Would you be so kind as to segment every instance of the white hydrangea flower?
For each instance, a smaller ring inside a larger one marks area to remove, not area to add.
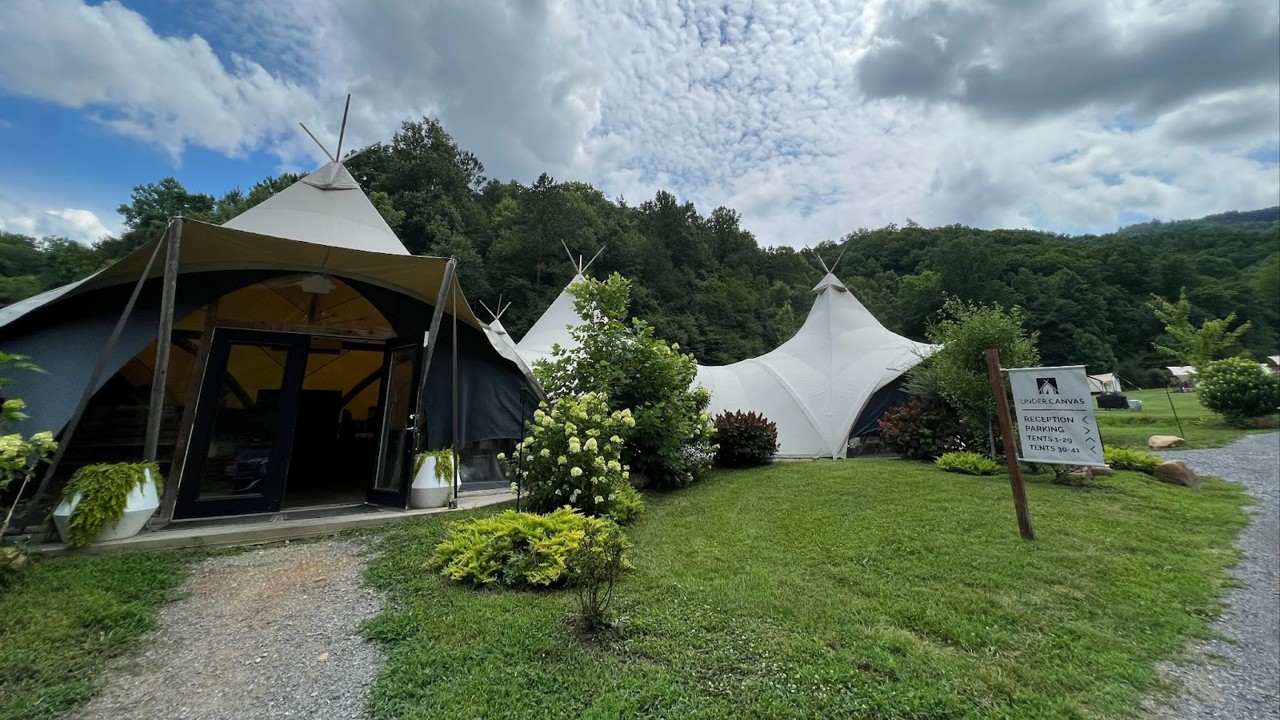
[[[570,469],[570,475],[575,478],[579,477],[584,473],[580,467],[575,466]]]

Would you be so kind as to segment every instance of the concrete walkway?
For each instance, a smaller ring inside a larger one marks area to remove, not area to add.
[[[453,512],[447,508],[401,510],[388,508],[377,508],[373,511],[354,512],[350,514],[290,520],[280,519],[281,514],[264,516],[261,520],[224,524],[202,523],[198,521],[177,522],[161,530],[149,532],[145,531],[135,537],[94,544],[78,550],[70,550],[62,543],[34,545],[32,549],[44,555],[95,554],[108,552],[249,545],[328,535],[352,529],[371,527],[397,522],[404,519]],[[489,506],[515,500],[515,494],[508,492],[461,495],[458,509],[463,510]]]

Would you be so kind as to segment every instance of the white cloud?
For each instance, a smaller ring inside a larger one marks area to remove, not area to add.
[[[94,243],[104,236],[118,233],[119,228],[112,229],[106,226],[95,212],[84,209],[37,209],[26,203],[0,196],[0,230],[30,236],[38,239],[46,237],[63,237],[86,244]]]
[[[253,60],[233,53],[225,64],[202,37],[158,37],[143,16],[113,1],[90,7],[77,0],[10,0],[0,4],[0,89],[9,93],[43,100],[72,108],[83,108],[94,119],[117,132],[159,146],[177,159],[187,145],[199,145],[230,156],[242,156],[292,132],[293,123],[314,117],[314,93],[300,84],[272,76]]]
[[[209,12],[185,11],[198,36],[162,37],[139,15],[111,1],[91,8],[75,0],[16,0],[0,4],[0,89],[88,110],[114,130],[159,145],[175,155],[193,144],[231,155],[268,151],[293,168],[316,152],[294,129],[301,119],[332,145],[342,94],[354,93],[347,148],[388,138],[403,120],[431,114],[486,164],[488,175],[530,182],[540,172],[587,181],[634,204],[668,188],[706,213],[719,204],[732,205],[764,244],[807,244],[891,222],[1110,230],[1125,216],[1183,217],[1276,204],[1280,172],[1251,158],[1280,141],[1280,93],[1271,81],[1277,68],[1250,64],[1271,30],[1259,23],[1250,43],[1222,56],[1210,40],[1252,18],[1276,15],[1266,0],[1235,4],[1229,13],[1212,0],[1181,0],[1175,11],[1145,1],[1103,4],[1070,0],[1025,4],[990,0],[891,2],[887,0],[800,0],[790,3],[656,1],[621,7],[607,0],[396,1],[290,0],[216,1]],[[1093,45],[1099,50],[1078,68],[1060,66],[1059,54]],[[1195,71],[1194,82],[1172,82],[1162,57]],[[991,85],[1001,72],[1017,83]],[[1212,71],[1228,60],[1232,73]]]

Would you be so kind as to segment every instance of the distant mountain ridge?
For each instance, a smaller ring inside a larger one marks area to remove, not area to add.
[[[1212,226],[1251,230],[1272,230],[1280,228],[1280,205],[1267,208],[1247,211],[1231,211],[1205,216],[1200,218],[1169,221],[1154,220],[1122,227],[1113,234],[1117,236],[1134,235],[1145,235],[1155,232],[1166,232],[1182,226]]]

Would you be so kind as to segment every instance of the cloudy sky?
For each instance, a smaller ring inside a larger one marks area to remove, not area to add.
[[[332,144],[346,92],[354,94],[347,147],[388,139],[403,120],[430,114],[485,163],[488,176],[530,183],[542,172],[590,183],[636,203],[664,187],[708,212],[719,204],[735,207],[763,244],[807,245],[863,227],[906,222],[1101,232],[1154,217],[1171,219],[1280,203],[1280,10],[1274,0],[789,0],[785,2],[666,0],[209,0],[197,4],[167,0],[2,0],[0,21],[0,229],[91,240],[120,228],[115,209],[136,185],[174,174],[190,189],[219,194],[284,169],[310,169],[323,157],[297,128],[300,120]]]

